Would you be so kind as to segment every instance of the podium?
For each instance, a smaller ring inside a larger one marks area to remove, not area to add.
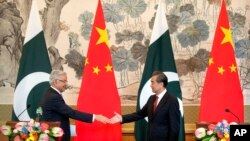
[[[60,126],[61,123],[58,121],[54,122],[50,122],[42,121],[39,123],[47,123],[49,126],[49,128],[57,127],[61,127]],[[10,126],[12,130],[16,127],[14,126],[20,121],[8,121],[7,120],[6,125]],[[9,140],[8,136],[5,136],[1,134],[0,137],[0,141],[9,141]],[[59,141],[60,139],[61,138],[56,138],[56,141]]]
[[[209,128],[207,127],[211,124],[215,124],[216,126],[216,123],[212,123],[204,122],[196,122],[196,129],[201,127],[205,128]]]
[[[39,123],[47,123],[48,124],[50,128],[55,127],[60,127],[60,122],[59,121],[55,122],[50,122],[42,121]],[[13,130],[15,127],[15,125],[20,121],[8,121],[7,120],[6,125],[9,125]]]
[[[202,122],[196,122],[196,129],[201,127],[206,128],[208,128],[209,125],[212,124],[216,125],[218,123],[214,123]],[[237,124],[238,125],[250,125],[250,123],[246,122]]]

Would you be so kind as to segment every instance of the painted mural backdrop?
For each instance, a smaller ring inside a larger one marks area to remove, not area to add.
[[[167,4],[167,11],[166,15],[168,22],[177,69],[180,79],[184,105],[199,104],[202,89],[206,72],[206,68],[212,44],[218,16],[220,8],[220,0],[165,0]],[[158,1],[156,0],[102,0],[103,8],[110,41],[113,62],[118,90],[123,105],[136,105],[137,93],[144,66],[149,44],[150,37]],[[64,96],[68,104],[75,105],[78,97],[79,89],[81,82],[82,70],[84,66],[90,34],[97,5],[97,0],[37,0],[44,31],[51,64],[54,69],[61,69],[67,72],[69,77],[70,88],[65,92]],[[29,12],[31,4],[31,0],[0,0],[0,104],[12,104],[13,95],[16,79]],[[233,37],[242,89],[243,91],[245,104],[250,105],[250,9],[249,0],[226,0],[229,16],[230,24]]]

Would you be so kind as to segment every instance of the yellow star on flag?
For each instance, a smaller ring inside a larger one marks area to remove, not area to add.
[[[89,64],[88,58],[86,56],[85,63],[85,67],[88,63]]]
[[[107,72],[111,72],[112,70],[112,66],[110,66],[109,63],[106,67],[105,65],[106,71]]]
[[[98,32],[100,36],[96,44],[97,45],[103,43],[103,42],[106,43],[106,44],[109,48],[109,43],[107,31],[106,29],[103,29],[96,27],[96,29]]]
[[[230,68],[231,72],[236,72],[237,67],[233,64],[232,63],[232,67],[231,65]]]
[[[221,43],[222,44],[229,42],[233,47],[233,45],[232,38],[230,29],[229,29],[222,27],[221,28],[221,29],[223,32],[225,36],[224,37]]]
[[[93,68],[93,73],[97,74],[98,75],[100,71],[101,70],[97,67],[99,66],[97,66]]]
[[[222,66],[218,68],[218,73],[222,75],[223,75],[223,74],[225,71],[223,67]]]
[[[209,58],[209,65],[214,64],[213,58]]]

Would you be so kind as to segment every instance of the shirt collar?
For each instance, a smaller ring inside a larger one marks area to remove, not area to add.
[[[161,93],[156,96],[158,96],[158,100],[159,102],[167,91],[165,88]]]
[[[62,95],[60,91],[54,87],[52,85],[51,88],[58,92],[61,96]]]

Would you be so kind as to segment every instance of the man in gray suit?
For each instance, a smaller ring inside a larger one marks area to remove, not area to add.
[[[41,104],[43,112],[43,119],[46,121],[60,121],[64,134],[61,141],[70,141],[70,123],[69,118],[75,119],[78,120],[85,122],[89,122],[90,123],[96,120],[97,121],[101,121],[99,122],[105,123],[109,122],[109,119],[101,115],[86,113],[75,110],[68,106],[65,102],[62,96],[62,92],[66,90],[68,86],[67,75],[66,73],[60,70],[54,70],[51,72],[50,79],[49,77],[51,86],[44,95]]]

